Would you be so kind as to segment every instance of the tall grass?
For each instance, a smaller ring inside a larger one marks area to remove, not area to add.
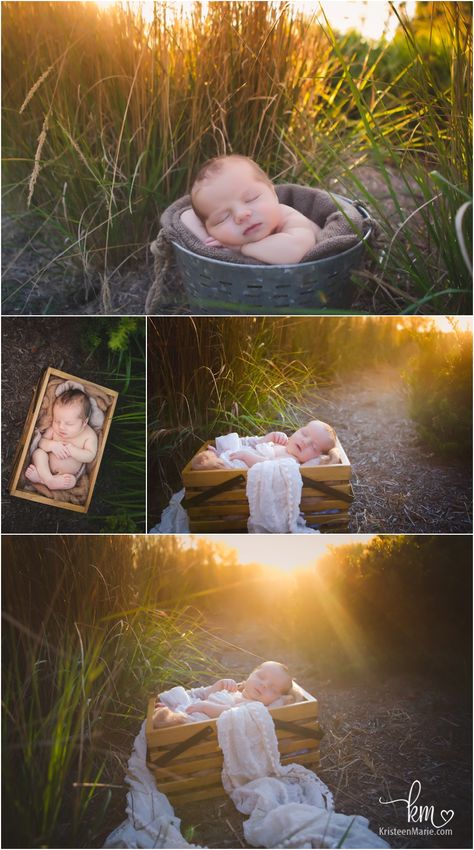
[[[148,557],[144,540],[141,547],[138,537],[93,537],[2,538],[5,569],[3,573],[3,791],[4,843],[11,847],[79,847],[102,846],[105,834],[123,818],[124,794],[123,777],[132,742],[144,717],[148,696],[176,683],[188,685],[218,677],[222,669],[206,651],[201,614],[187,603],[185,585],[174,590],[174,603],[166,605],[163,587],[169,600],[170,571],[175,570],[182,544],[172,538],[162,541]]]
[[[469,254],[471,245],[468,209],[456,233],[454,217],[471,190],[471,22],[465,4],[443,4],[442,26],[430,34],[428,52],[425,37],[402,16],[396,41],[371,47],[353,33],[341,39],[323,19],[322,26],[285,3],[237,2],[209,3],[205,13],[197,2],[177,14],[166,4],[155,4],[154,20],[148,25],[132,4],[101,10],[93,4],[75,3],[48,4],[7,2],[3,4],[4,204],[24,216],[27,202],[69,241],[63,253],[80,257],[86,271],[93,266],[100,268],[106,297],[110,274],[127,258],[134,259],[157,232],[159,212],[187,189],[198,164],[209,156],[234,150],[254,157],[273,177],[331,188],[333,179],[366,203],[380,221],[388,243],[382,263],[359,279],[360,290],[370,292],[380,310],[420,312],[470,312],[470,277],[459,243],[461,232]],[[364,164],[375,166],[391,208],[366,182],[359,169]],[[400,197],[400,182],[407,199]]]
[[[172,488],[179,484],[181,470],[202,443],[220,434],[236,431],[242,434],[263,434],[276,428],[294,430],[300,421],[311,419],[310,409],[305,400],[305,394],[316,393],[316,382],[303,348],[294,343],[285,319],[247,318],[192,318],[149,319],[148,345],[149,349],[148,374],[149,498],[152,503],[160,493],[165,504]]]

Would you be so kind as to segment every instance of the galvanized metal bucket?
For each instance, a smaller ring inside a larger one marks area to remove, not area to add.
[[[289,265],[260,265],[231,263],[203,257],[173,242],[177,263],[193,313],[206,314],[224,313],[229,314],[272,312],[284,312],[292,308],[302,312],[335,308],[347,308],[351,306],[354,290],[350,275],[359,265],[372,230],[370,225],[362,240],[348,250],[329,257],[309,262]],[[354,204],[365,220],[370,219],[369,213],[359,204]]]

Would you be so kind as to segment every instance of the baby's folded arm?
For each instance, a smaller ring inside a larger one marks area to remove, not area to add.
[[[244,244],[241,249],[242,254],[272,265],[283,264],[292,264],[300,262],[304,255],[315,246],[315,238],[310,229],[302,227],[296,227],[290,232],[275,233],[256,242]]]
[[[251,467],[257,463],[262,462],[264,459],[257,454],[250,450],[240,450],[236,452],[233,452],[230,456],[230,460],[241,460],[245,463],[250,467]]]
[[[218,717],[224,711],[229,708],[229,706],[219,705],[215,703],[205,700],[201,700],[191,705],[186,708],[186,713],[193,713],[200,712],[204,713],[210,717]]]
[[[70,446],[70,456],[74,459],[79,461],[83,463],[88,463],[95,459],[96,454],[96,450],[89,448],[85,448],[81,449],[75,446]]]

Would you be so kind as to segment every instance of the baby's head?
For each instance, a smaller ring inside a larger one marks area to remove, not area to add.
[[[65,439],[71,439],[79,435],[88,423],[91,413],[91,406],[90,401],[86,394],[80,390],[76,389],[68,389],[56,398],[53,407],[53,428]]]
[[[287,452],[291,455],[301,464],[313,459],[329,453],[336,446],[336,435],[334,429],[329,425],[319,420],[312,420],[289,437],[286,446]]]
[[[227,469],[225,462],[220,458],[218,456],[215,450],[211,446],[207,449],[200,452],[192,459],[191,464],[192,469],[200,470]]]
[[[281,220],[280,205],[272,182],[257,164],[247,157],[234,155],[217,157],[206,162],[198,173],[191,190],[191,200],[194,211],[205,227],[209,235],[228,247],[239,247],[245,244],[261,240],[275,231]]]
[[[290,694],[292,687],[292,679],[287,667],[279,662],[271,661],[266,661],[261,664],[249,675],[242,688],[242,695],[247,699],[253,700],[261,702],[265,705],[269,705],[281,697]]]

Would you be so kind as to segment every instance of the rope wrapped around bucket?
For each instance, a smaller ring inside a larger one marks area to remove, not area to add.
[[[187,303],[186,295],[174,256],[171,242],[176,242],[194,253],[213,260],[245,265],[257,265],[257,261],[229,248],[218,248],[205,245],[181,221],[182,212],[191,207],[190,195],[185,195],[167,208],[160,217],[161,229],[156,240],[151,245],[151,250],[154,255],[154,280],[146,299],[146,314],[154,314],[165,307]],[[275,187],[279,202],[295,209],[317,224],[322,230],[322,239],[301,259],[302,263],[320,259],[346,251],[358,243],[373,223],[370,219],[365,219],[354,205],[335,197],[323,190],[291,184],[282,184]]]

